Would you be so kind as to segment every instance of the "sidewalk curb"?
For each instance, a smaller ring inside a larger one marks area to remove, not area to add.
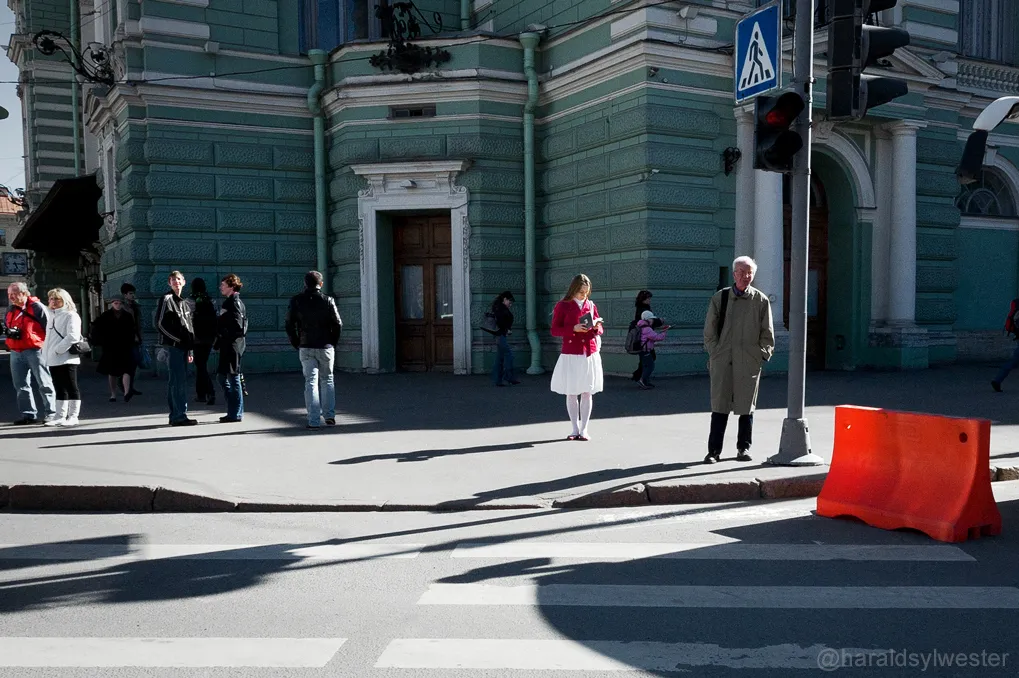
[[[536,497],[516,497],[482,501],[468,499],[438,502],[434,504],[375,500],[369,501],[347,500],[325,503],[306,503],[290,500],[275,502],[245,501],[193,494],[162,487],[132,486],[30,485],[0,485],[0,512],[34,512],[197,513],[202,512],[272,513],[281,512],[457,512],[477,510],[495,510],[612,508],[657,505],[699,504],[802,498],[818,496],[827,472],[804,476],[719,482],[689,482],[670,480],[640,482],[613,489],[549,499]],[[991,482],[1019,481],[1019,466],[991,468]]]

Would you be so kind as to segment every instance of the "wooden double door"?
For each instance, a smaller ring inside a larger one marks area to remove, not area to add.
[[[396,366],[399,371],[453,371],[453,316],[451,223],[448,216],[400,217],[393,219],[396,328]]]
[[[825,192],[822,184],[816,177],[812,177],[809,222],[808,276],[806,360],[807,369],[823,370],[826,366],[828,262],[829,258],[828,228],[829,214]],[[784,287],[783,322],[788,329],[789,304],[791,237],[791,196],[788,175],[783,180],[784,212],[784,265],[785,277]]]

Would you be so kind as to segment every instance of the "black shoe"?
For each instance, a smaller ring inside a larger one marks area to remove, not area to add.
[[[141,392],[133,388],[131,390],[131,395],[134,396],[141,396],[142,394]]]
[[[996,392],[1002,392],[1002,390],[1000,382],[995,381],[991,381],[991,385],[993,390]]]
[[[321,425],[314,425],[308,424],[306,427],[308,430],[317,431],[321,429]]]
[[[214,396],[211,397],[210,396],[206,402],[207,405],[212,406],[216,404],[216,400]]]
[[[199,424],[196,419],[187,418],[185,419],[173,422],[170,422],[170,426],[175,426],[173,427],[182,426],[191,426]]]
[[[749,453],[745,448],[744,450],[739,450],[737,455],[736,460],[740,462],[747,462],[752,461],[752,457]]]
[[[134,391],[128,391],[124,396],[124,401],[125,403],[130,402],[130,401],[134,396],[135,395]],[[115,403],[115,398],[111,400]]]
[[[24,417],[13,422],[13,425],[19,426],[26,425],[32,425],[37,423],[37,419],[28,417]]]
[[[237,423],[243,420],[240,418],[236,418],[228,416],[223,416],[218,420],[222,423]]]
[[[709,464],[714,464],[720,460],[721,451],[709,451],[703,462]]]
[[[511,385],[519,385],[521,382],[518,380],[510,380],[507,382]]]
[[[335,426],[336,422],[335,418],[328,418],[326,419],[325,420],[325,424],[328,426]]]

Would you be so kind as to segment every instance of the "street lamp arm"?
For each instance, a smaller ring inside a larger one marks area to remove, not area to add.
[[[88,82],[106,85],[112,87],[115,83],[111,56],[109,48],[99,43],[89,43],[86,47],[84,53],[77,50],[66,37],[56,31],[44,30],[33,35],[33,42],[42,54],[51,56],[59,52],[70,65],[75,72]]]

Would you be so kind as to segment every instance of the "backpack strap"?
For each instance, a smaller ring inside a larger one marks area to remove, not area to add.
[[[723,294],[721,301],[720,315],[717,327],[717,337],[720,338],[724,326],[731,287],[727,287],[722,290]]]

